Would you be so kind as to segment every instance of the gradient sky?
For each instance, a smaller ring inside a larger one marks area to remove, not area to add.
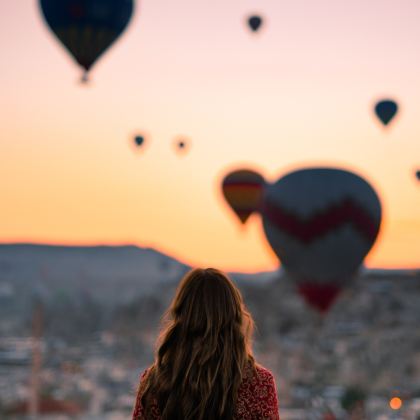
[[[243,230],[219,193],[220,178],[230,169],[244,164],[258,169],[271,181],[295,168],[320,164],[348,168],[366,177],[378,190],[384,206],[384,223],[377,243],[367,260],[369,266],[396,267],[420,267],[420,185],[412,174],[420,165],[420,3],[416,0],[269,0],[177,0],[145,0],[138,4],[129,29],[94,67],[88,87],[78,84],[81,72],[43,23],[36,0],[0,1],[1,92],[0,189],[1,198],[0,240],[73,244],[128,243],[154,247],[193,265],[213,265],[223,269],[247,271],[274,269],[278,263],[265,241],[258,216]],[[383,96],[398,99],[402,110],[387,131],[373,118],[372,105]],[[243,24],[246,16],[256,11],[266,17],[266,25],[256,37]],[[173,144],[178,135],[190,139],[192,148],[184,157],[175,154]],[[136,132],[146,133],[148,142],[142,153],[135,153],[129,141]]]

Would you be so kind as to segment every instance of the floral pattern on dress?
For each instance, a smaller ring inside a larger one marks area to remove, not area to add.
[[[274,377],[270,371],[257,364],[255,372],[250,370],[246,372],[238,391],[238,398],[236,403],[234,420],[280,420],[279,415],[277,393]],[[141,390],[146,379],[147,369],[141,377],[139,387],[140,391],[137,396],[135,407],[133,413],[132,420],[161,420],[157,400],[153,401],[151,409],[151,415],[146,419],[144,411],[141,402]]]

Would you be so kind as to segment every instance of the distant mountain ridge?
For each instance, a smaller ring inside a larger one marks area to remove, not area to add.
[[[119,304],[130,300],[135,296],[150,292],[163,284],[176,282],[187,271],[189,267],[174,259],[150,248],[141,248],[133,245],[115,246],[100,245],[96,246],[66,246],[27,244],[0,244],[0,290],[12,290],[13,295],[22,298],[31,294],[39,295],[46,299],[68,295],[88,294],[100,302],[110,304],[114,303]]]
[[[39,296],[47,300],[66,297],[88,296],[99,303],[110,305],[127,303],[139,296],[156,292],[165,285],[175,285],[190,267],[169,256],[150,248],[143,248],[133,245],[116,245],[72,246],[24,243],[15,243],[11,244],[0,244],[0,297],[13,296],[19,301]],[[232,277],[239,283],[255,280],[255,285],[264,285],[284,275],[281,269],[276,271],[251,274],[241,273],[231,273]],[[364,276],[419,275],[420,270],[400,270],[362,269],[360,274]]]

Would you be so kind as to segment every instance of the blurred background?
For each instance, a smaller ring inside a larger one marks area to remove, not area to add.
[[[231,0],[165,2],[160,0],[25,0],[0,3],[1,87],[0,196],[0,418],[37,418],[130,419],[139,374],[151,363],[160,319],[180,279],[193,266],[214,266],[229,272],[240,288],[257,324],[254,347],[257,359],[276,375],[282,419],[420,419],[420,163],[419,74],[420,4],[415,0],[387,1]]]

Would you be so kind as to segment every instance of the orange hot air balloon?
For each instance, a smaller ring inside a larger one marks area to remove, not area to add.
[[[241,169],[229,173],[223,180],[222,185],[222,189],[224,197],[239,219],[242,224],[245,224],[252,213],[259,211],[262,200],[265,183],[263,176],[253,170]]]

